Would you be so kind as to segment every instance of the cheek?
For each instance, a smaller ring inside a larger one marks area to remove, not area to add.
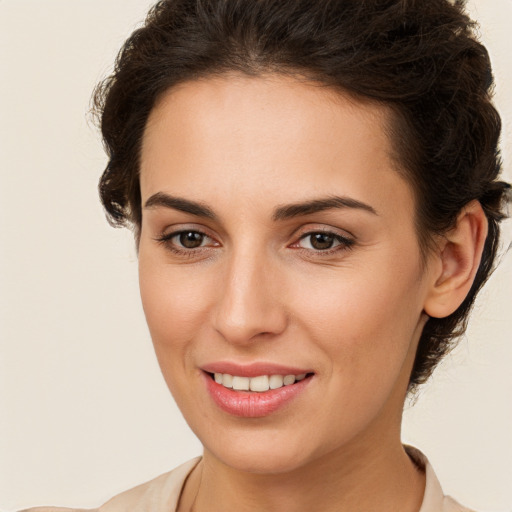
[[[297,316],[303,323],[303,328],[309,330],[309,334],[330,358],[333,373],[338,373],[345,381],[350,380],[350,386],[363,382],[376,386],[392,380],[399,372],[415,336],[415,331],[422,312],[419,284],[415,270],[405,268],[400,272],[395,272],[391,269],[387,272],[364,273],[352,273],[364,278],[348,278],[333,279],[327,280],[318,286],[308,288],[308,293],[298,294],[302,299],[296,304]]]
[[[326,408],[319,405],[318,414],[319,420],[333,435],[328,438],[337,439],[344,436],[349,437],[362,429],[377,417],[385,404],[395,404],[388,410],[401,411],[403,394],[407,385],[411,355],[415,349],[415,330],[421,315],[421,308],[416,303],[415,293],[408,293],[407,286],[398,279],[392,292],[385,293],[389,283],[371,281],[371,287],[345,281],[345,285],[332,289],[326,294],[311,293],[304,302],[301,317],[310,319],[307,325],[303,324],[303,329],[309,329],[308,336],[323,353],[325,384],[325,401],[336,406]],[[345,425],[344,429],[340,430],[340,425]]]
[[[191,269],[174,271],[172,266],[163,265],[141,254],[139,258],[139,279],[141,298],[147,322],[156,351],[159,358],[162,350],[173,352],[183,351],[187,348],[203,324],[205,310],[210,299],[208,291],[209,285],[204,280],[200,283],[199,275]]]
[[[189,384],[196,371],[192,358],[197,340],[201,338],[201,331],[205,325],[205,313],[209,299],[206,286],[199,286],[198,279],[189,272],[177,271],[169,266],[150,261],[142,255],[139,259],[139,276],[141,297],[145,315],[156,355],[162,374],[171,393],[186,417],[192,416],[194,410],[201,410],[192,388]]]

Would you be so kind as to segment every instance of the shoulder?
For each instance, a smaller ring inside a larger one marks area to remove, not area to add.
[[[94,509],[82,509],[55,507],[39,507],[22,510],[18,512],[140,512],[174,512],[176,508],[183,484],[189,474],[199,461],[200,456],[183,464],[171,471],[163,474],[147,482],[130,489],[117,495],[98,508]]]
[[[419,469],[425,472],[426,480],[426,486],[422,505],[419,512],[476,512],[471,509],[466,508],[449,496],[445,495],[433,468],[425,455],[419,450],[411,446],[405,446],[406,451]]]
[[[181,490],[188,475],[201,459],[198,457],[183,464],[175,469],[139,486],[135,487],[116,496],[99,508],[97,512],[174,512],[177,505]]]
[[[77,509],[73,508],[73,509],[62,507],[57,507],[50,506],[46,507],[37,507],[21,510],[17,512],[97,512],[99,509]]]
[[[444,501],[443,506],[444,504],[443,512],[477,512],[472,509],[467,508],[456,501],[452,498],[448,496],[444,497]]]

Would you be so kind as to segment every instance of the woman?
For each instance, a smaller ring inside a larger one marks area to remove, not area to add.
[[[467,510],[444,495],[424,454],[401,443],[400,428],[404,399],[424,382],[464,329],[473,300],[493,267],[508,184],[499,181],[498,141],[501,122],[489,99],[492,80],[487,52],[475,39],[461,7],[439,0],[426,3],[398,1],[299,1],[185,0],[158,2],[145,23],[124,45],[113,75],[98,88],[95,100],[110,161],[99,185],[102,200],[112,224],[133,226],[138,250],[141,296],[156,354],[165,379],[187,422],[203,444],[203,456],[109,501],[98,510],[220,511],[224,510],[421,511]]]

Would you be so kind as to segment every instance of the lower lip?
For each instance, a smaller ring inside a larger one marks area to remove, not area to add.
[[[292,401],[307,387],[312,377],[310,376],[294,384],[263,392],[237,391],[227,388],[215,382],[208,373],[203,373],[207,388],[213,400],[220,409],[234,416],[252,418],[268,416]]]

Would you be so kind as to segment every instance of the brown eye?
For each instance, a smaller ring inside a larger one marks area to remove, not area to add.
[[[309,235],[311,246],[315,249],[319,250],[323,250],[330,249],[335,241],[335,237],[331,234],[325,233],[316,233]]]
[[[300,245],[305,248],[312,249],[319,251],[326,250],[332,248],[338,237],[331,233],[325,232],[317,232],[315,233],[309,233],[303,237],[302,237]]]
[[[157,238],[154,239],[168,250],[180,256],[196,257],[199,251],[205,250],[209,248],[220,247],[219,243],[203,232],[190,229],[186,229],[164,234]]]
[[[323,252],[327,254],[331,252],[350,248],[354,245],[355,241],[338,234],[331,232],[325,232],[322,231],[318,232],[310,232],[303,235],[298,243],[299,247],[318,253],[322,253]]]
[[[193,231],[185,231],[180,233],[177,237],[181,246],[188,249],[193,249],[201,246],[204,240],[205,236],[201,233]]]

